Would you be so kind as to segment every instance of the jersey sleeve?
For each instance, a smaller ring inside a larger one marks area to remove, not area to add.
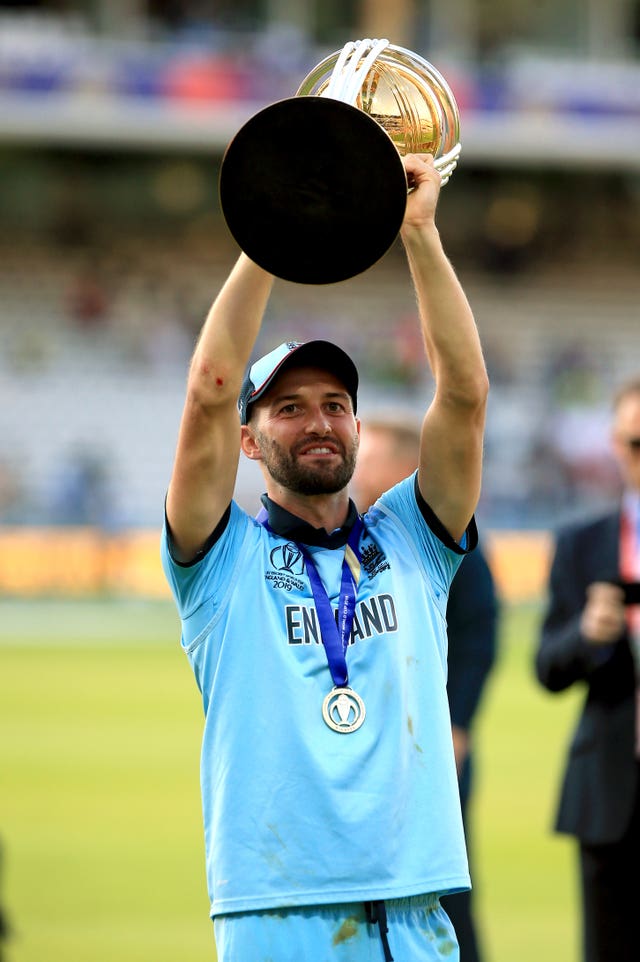
[[[171,534],[165,517],[161,537],[161,558],[163,569],[173,595],[179,616],[183,625],[183,646],[188,649],[197,638],[201,625],[207,624],[223,604],[231,586],[235,583],[241,566],[242,548],[250,529],[255,523],[236,503],[232,502],[228,522],[218,538],[211,544],[204,554],[188,564],[182,564],[174,559],[171,552]]]
[[[477,541],[476,521],[472,518],[460,544],[455,542],[421,496],[417,484],[417,471],[411,476],[398,483],[382,495],[372,510],[382,510],[404,529],[407,538],[416,552],[417,557],[431,579],[435,579],[441,589],[447,594],[452,581],[465,555],[476,547]]]

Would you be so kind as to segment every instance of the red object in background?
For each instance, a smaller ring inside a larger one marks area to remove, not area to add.
[[[198,55],[182,59],[168,66],[162,84],[165,96],[188,101],[222,101],[242,98],[245,85],[244,78],[236,66],[227,60]]]
[[[478,98],[477,85],[473,78],[467,73],[453,68],[447,67],[447,80],[460,110],[474,108],[477,104]]]

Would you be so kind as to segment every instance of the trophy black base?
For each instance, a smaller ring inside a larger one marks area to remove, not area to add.
[[[400,155],[387,132],[366,113],[337,99],[315,96],[289,98],[262,109],[244,125],[229,144],[222,160],[219,183],[220,207],[232,236],[248,257],[265,270],[284,280],[308,284],[326,284],[345,280],[367,270],[386,253],[398,235],[407,205],[407,181]]]

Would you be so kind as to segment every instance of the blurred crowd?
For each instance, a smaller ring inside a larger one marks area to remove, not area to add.
[[[169,472],[186,368],[203,316],[236,253],[216,204],[221,145],[204,152],[177,141],[170,150],[121,148],[110,127],[100,148],[78,141],[72,112],[62,114],[72,126],[61,132],[11,127],[45,120],[56,105],[80,104],[87,124],[100,101],[115,120],[124,102],[160,132],[178,108],[184,118],[204,105],[202,137],[212,137],[223,106],[243,104],[247,110],[292,94],[308,69],[344,39],[347,15],[373,16],[375,5],[273,4],[259,25],[254,15],[260,5],[165,3],[113,4],[0,6],[0,215],[5,229],[0,247],[0,523],[157,525]],[[466,153],[441,199],[440,223],[450,258],[464,277],[482,333],[492,384],[486,448],[485,482],[480,512],[492,527],[545,528],[580,503],[586,510],[616,497],[618,481],[607,448],[608,398],[614,385],[636,367],[640,193],[633,159],[624,143],[601,143],[604,119],[620,121],[630,137],[637,128],[640,25],[636,4],[621,4],[618,18],[591,9],[574,31],[572,7],[560,4],[557,15],[539,23],[495,1],[457,36],[438,4],[426,16],[418,4],[402,3],[394,13],[400,38],[407,27],[419,48],[435,50],[466,118],[478,114],[486,157]],[[355,357],[376,394],[362,399],[363,408],[417,406],[429,393],[397,245],[363,278],[328,286],[321,297],[286,282],[277,285],[258,351],[298,334],[334,338]],[[495,116],[529,118],[537,159],[570,142],[557,116],[577,118],[588,141],[579,148],[594,166],[572,167],[568,157],[509,168],[492,143]],[[238,500],[254,500],[256,478],[240,470]]]
[[[248,11],[216,9],[194,3],[184,4],[181,16],[135,16],[135,5],[129,5],[128,14],[102,15],[100,27],[74,5],[66,14],[35,10],[27,17],[17,11],[0,12],[0,91],[37,96],[96,96],[117,101],[152,101],[182,104],[240,102],[267,103],[292,95],[312,65],[335,49],[337,38],[358,29],[335,24],[320,31],[325,38],[314,37],[300,10],[288,19],[275,15],[259,26]],[[461,108],[488,111],[524,111],[534,113],[617,116],[631,121],[640,115],[637,93],[640,66],[616,57],[640,40],[640,16],[630,8],[625,47],[621,47],[615,34],[609,36],[609,62],[577,61],[570,49],[520,42],[519,33],[527,34],[526,19],[495,3],[478,25],[476,38],[441,38],[445,71]],[[413,49],[440,45],[438,32],[443,27],[416,13],[412,15]],[[401,44],[407,18],[398,9],[396,42]],[[456,47],[465,49],[466,57],[455,56]],[[315,11],[311,21],[324,19]],[[579,44],[582,36],[577,32],[574,44]]]
[[[0,519],[5,523],[152,525],[158,520],[175,441],[175,412],[197,331],[224,270],[236,255],[220,223],[212,236],[151,237],[127,234],[113,247],[15,241],[2,252],[0,282],[3,322],[0,337]],[[544,269],[506,274],[465,267],[465,281],[483,334],[492,387],[486,445],[484,492],[480,510],[485,522],[495,527],[547,527],[578,504],[589,509],[616,497],[618,480],[608,452],[608,396],[613,384],[635,364],[634,347],[637,337],[636,274],[619,266],[613,287],[577,264],[572,272],[549,265]],[[307,339],[322,334],[336,339],[358,360],[365,384],[377,384],[375,395],[362,394],[363,410],[420,406],[432,388],[423,374],[412,303],[407,302],[398,250],[393,249],[364,276],[325,289],[322,299],[303,285],[278,283],[259,350],[284,340],[295,330]],[[238,497],[255,498],[254,478],[240,473]]]

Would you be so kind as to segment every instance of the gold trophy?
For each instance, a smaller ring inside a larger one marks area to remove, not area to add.
[[[401,159],[406,153],[431,153],[445,185],[456,168],[461,149],[459,111],[450,86],[432,64],[410,51],[384,40],[351,41],[316,65],[300,84],[295,96],[266,107],[247,122],[229,144],[222,161],[219,184],[221,209],[233,237],[252,260],[280,278],[301,283],[322,284],[344,280],[369,268],[391,247],[402,225],[409,186]]]

